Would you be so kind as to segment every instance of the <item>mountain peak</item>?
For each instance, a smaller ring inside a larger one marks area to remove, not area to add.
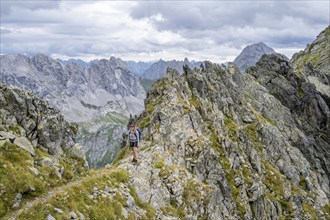
[[[254,66],[259,59],[265,54],[271,54],[276,52],[272,49],[273,48],[268,47],[265,43],[261,42],[258,43],[249,45],[245,47],[239,55],[233,62],[237,65],[242,72],[246,70],[249,67]]]

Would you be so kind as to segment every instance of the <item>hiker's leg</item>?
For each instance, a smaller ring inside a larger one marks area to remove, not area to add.
[[[137,147],[133,147],[133,158],[137,160],[138,159],[137,152]]]

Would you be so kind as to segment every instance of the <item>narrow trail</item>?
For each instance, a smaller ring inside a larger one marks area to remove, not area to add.
[[[45,202],[49,199],[51,198],[58,193],[62,193],[63,192],[67,189],[73,186],[78,185],[93,178],[96,178],[106,174],[108,174],[112,172],[112,170],[108,169],[103,169],[102,171],[91,176],[85,177],[87,178],[82,178],[75,181],[69,182],[69,183],[62,186],[56,187],[52,189],[46,194],[43,195],[39,197],[37,197],[30,201],[26,201],[21,208],[11,213],[10,216],[4,218],[6,219],[11,220],[16,220],[19,215],[24,211],[28,211],[30,209],[35,205],[40,202],[44,203]]]

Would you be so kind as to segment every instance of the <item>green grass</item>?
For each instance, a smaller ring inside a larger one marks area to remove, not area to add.
[[[222,146],[218,139],[218,136],[214,133],[212,133],[210,137],[211,147],[219,153],[220,161],[221,164],[224,169],[225,170],[229,170],[231,166],[231,165],[224,153]]]
[[[237,140],[237,132],[239,129],[238,125],[235,124],[233,120],[229,118],[225,118],[224,123],[224,130],[227,131],[228,134],[231,141],[236,142]]]
[[[305,202],[304,201],[302,205],[304,213],[310,216],[310,219],[318,219],[318,216],[317,216],[315,208],[311,207],[310,205]],[[330,214],[329,211],[328,214]]]
[[[300,86],[299,86],[298,90],[297,93],[298,91],[298,96],[301,97],[305,96],[304,95],[304,91],[302,87]]]
[[[300,176],[300,180],[299,185],[303,190],[307,191],[308,189],[307,185],[306,178],[302,176]]]
[[[200,186],[201,185],[197,182],[191,179],[192,180],[189,180],[184,189],[183,196],[183,200],[184,198],[185,203],[190,205],[191,204],[190,201],[193,200],[201,200],[202,198],[201,192],[199,188]]]
[[[272,125],[272,126],[276,126],[276,123],[272,120],[266,116],[261,114],[259,114],[258,113],[257,118],[263,121],[265,121]]]
[[[249,138],[253,145],[255,146],[259,153],[261,153],[263,148],[262,145],[262,144],[259,140],[259,136],[257,131],[256,128],[256,123],[252,123],[254,124],[250,124],[244,127],[244,132]]]
[[[48,199],[46,203],[39,203],[34,206],[28,211],[23,212],[18,219],[44,219],[49,213],[57,219],[69,219],[68,213],[73,210],[76,214],[79,212],[83,214],[87,219],[125,219],[122,213],[122,209],[126,204],[126,199],[122,194],[117,191],[113,197],[99,195],[101,194],[90,197],[94,191],[94,187],[98,188],[99,192],[103,192],[106,187],[114,188],[118,188],[121,183],[128,184],[128,173],[121,169],[115,169],[99,176],[90,176],[92,175],[100,173],[100,171],[92,171],[87,178],[81,180],[81,182],[63,191],[55,193],[54,196]],[[54,207],[59,208],[64,211],[64,214],[55,213]]]
[[[153,161],[152,166],[153,168],[160,169],[164,167],[165,167],[164,158],[160,158],[162,159],[158,159],[157,161]]]
[[[197,110],[200,108],[201,102],[196,96],[192,95],[192,97],[188,100],[192,106],[193,105]]]
[[[209,203],[209,198],[208,194],[210,190],[209,186],[202,183],[193,179],[189,179],[187,183],[185,185],[183,193],[183,201],[185,205],[183,206],[178,208],[177,209],[177,213],[180,218],[184,218],[188,213],[185,213],[185,211],[184,206],[192,206],[193,202],[203,206],[203,207],[207,207]],[[202,192],[207,192],[203,196]],[[204,216],[200,216],[198,217],[202,217]]]
[[[162,207],[160,208],[162,212],[163,212],[165,216],[172,216],[177,217],[178,215],[178,211],[175,207],[171,206],[164,206],[166,207]]]
[[[53,187],[62,185],[74,178],[85,175],[84,160],[73,155],[69,154],[60,161],[60,165],[64,166],[64,172],[61,179],[57,175],[56,167],[40,166],[33,165],[45,157],[51,157],[49,154],[38,149],[36,149],[36,156],[32,157],[28,152],[18,147],[14,144],[6,142],[3,146],[0,146],[0,177],[1,181],[0,186],[1,197],[0,202],[0,219],[8,213],[12,211],[13,201],[18,192],[22,194],[22,201],[26,202],[33,198],[41,195]],[[37,177],[30,169],[30,167],[35,169],[40,173]]]

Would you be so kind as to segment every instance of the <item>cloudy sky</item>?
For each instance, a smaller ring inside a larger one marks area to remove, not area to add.
[[[305,48],[306,44],[311,43],[321,31],[330,24],[330,4],[328,0],[318,1],[295,1],[291,0],[271,1],[267,0],[259,1],[156,1],[79,1],[75,0],[65,1],[35,1],[1,0],[1,54],[14,54],[21,53],[29,55],[41,53],[64,59],[71,58],[80,58],[86,60],[115,56],[127,60],[157,60],[161,58],[166,60],[177,59],[182,60],[185,56],[190,59],[201,60],[207,59],[218,63],[233,60],[246,45],[262,41],[277,51],[290,57],[293,53]]]

